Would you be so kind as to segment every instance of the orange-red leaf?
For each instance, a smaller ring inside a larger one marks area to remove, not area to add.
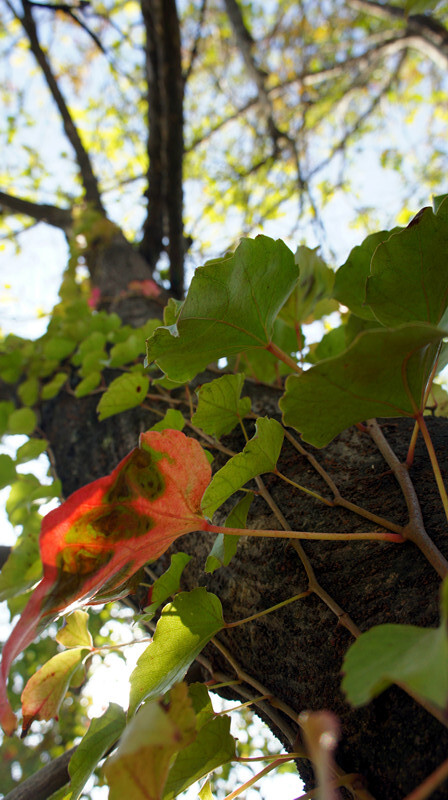
[[[176,538],[188,532],[202,529],[206,524],[200,509],[200,502],[211,476],[210,465],[199,443],[176,430],[165,430],[161,432],[149,431],[140,436],[139,447],[131,451],[109,475],[93,482],[75,492],[59,507],[46,515],[42,522],[40,548],[43,565],[43,578],[36,588],[3,649],[0,679],[0,724],[8,735],[15,729],[15,719],[7,700],[6,683],[11,663],[21,651],[31,643],[39,631],[59,615],[80,605],[88,605],[115,599],[128,593],[130,580],[146,562],[157,559]]]

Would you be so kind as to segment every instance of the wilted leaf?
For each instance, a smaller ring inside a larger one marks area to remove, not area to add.
[[[284,434],[283,428],[276,420],[267,418],[258,418],[256,425],[256,432],[252,439],[245,445],[244,450],[231,458],[225,464],[214,476],[202,499],[202,508],[205,515],[211,518],[218,507],[235,492],[242,487],[250,480],[257,476],[275,469],[283,442]]]
[[[250,412],[251,402],[249,397],[240,398],[244,382],[244,374],[236,374],[223,376],[203,385],[198,391],[198,407],[192,418],[193,423],[207,433],[219,438],[225,434],[230,433],[241,420]]]
[[[73,675],[90,651],[83,647],[77,647],[57,654],[48,661],[29,679],[21,696],[23,716],[22,728],[24,736],[34,720],[48,720],[57,715]]]
[[[129,797],[133,800],[160,800],[168,775],[173,756],[192,742],[196,736],[196,720],[189,696],[186,684],[181,683],[171,689],[168,703],[161,699],[154,699],[146,703],[125,729],[118,747],[114,754],[106,762],[104,770],[110,789],[109,800],[120,800],[124,797]]]
[[[216,596],[207,592],[202,586],[190,592],[179,593],[173,602],[164,607],[156,628],[153,641],[140,657],[130,679],[131,685],[129,715],[134,714],[139,705],[146,699],[163,693],[183,678],[189,666],[207,643],[224,625],[221,603]]]
[[[293,289],[298,276],[298,270],[292,254],[283,242],[270,239],[260,235],[254,240],[244,239],[234,254],[211,262],[197,269],[175,324],[168,327],[159,327],[147,343],[147,363],[155,361],[168,377],[179,382],[190,380],[210,363],[222,357],[234,355],[250,348],[265,348],[271,340],[274,321],[281,307]]]

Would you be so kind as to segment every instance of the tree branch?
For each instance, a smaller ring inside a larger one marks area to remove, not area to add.
[[[148,143],[149,167],[148,172],[148,211],[140,250],[150,265],[155,266],[162,249],[164,235],[168,238],[167,252],[170,260],[170,277],[172,293],[181,298],[183,291],[185,246],[183,232],[183,104],[184,84],[181,65],[181,48],[180,31],[175,0],[142,0],[143,17],[146,30],[149,138]]]
[[[348,0],[348,4],[353,8],[364,13],[381,19],[402,21],[405,25],[407,35],[412,37],[412,46],[428,57],[442,69],[446,69],[448,62],[448,31],[443,24],[429,15],[418,14],[407,16],[404,9],[388,3],[383,4],[372,0]]]
[[[24,781],[5,796],[4,800],[45,800],[70,781],[70,776],[68,772],[68,765],[70,760],[77,748],[73,747],[55,759]]]
[[[23,10],[23,17],[17,16],[10,5],[11,9],[21,24],[28,37],[30,49],[42,71],[49,90],[58,108],[62,121],[65,133],[75,152],[85,193],[85,199],[100,210],[104,211],[102,204],[97,180],[94,174],[90,158],[82,142],[67,105],[62,94],[47,57],[40,44],[31,6],[28,0],[22,0]]]
[[[24,214],[38,221],[46,222],[48,224],[68,232],[72,225],[72,215],[70,210],[47,204],[39,204],[29,200],[11,195],[0,191],[0,214]]]

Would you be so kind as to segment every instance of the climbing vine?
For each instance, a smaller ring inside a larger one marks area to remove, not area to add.
[[[218,634],[315,594],[354,638],[343,663],[342,689],[352,706],[365,705],[395,682],[445,726],[448,703],[448,562],[427,533],[409,471],[418,434],[425,443],[446,519],[448,499],[438,459],[426,425],[427,414],[446,412],[447,396],[435,379],[447,362],[448,310],[448,195],[421,211],[408,226],[370,235],[334,274],[314,250],[299,246],[295,257],[284,243],[264,236],[243,240],[234,252],[197,268],[185,301],[169,300],[162,321],[153,318],[137,329],[122,325],[118,315],[99,308],[104,300],[76,277],[80,252],[75,247],[47,333],[33,343],[9,334],[1,345],[0,378],[11,387],[11,399],[0,403],[0,433],[27,435],[16,456],[0,455],[0,484],[11,487],[6,507],[11,522],[23,530],[0,575],[0,594],[21,616],[3,649],[0,720],[5,733],[12,736],[17,722],[8,698],[6,683],[12,660],[56,617],[71,612],[56,637],[61,649],[31,677],[22,693],[22,728],[25,735],[33,721],[55,718],[69,687],[82,683],[86,664],[94,654],[104,655],[113,645],[95,642],[88,628],[88,612],[72,609],[124,597],[143,580],[149,589],[136,619],[149,630],[148,645],[132,674],[128,712],[112,703],[103,716],[93,721],[70,762],[70,800],[79,798],[90,775],[105,756],[104,773],[113,800],[132,788],[132,797],[170,799],[220,766],[239,759],[226,715],[215,714],[207,691],[223,687],[222,676],[211,672],[207,686],[183,681],[189,668],[208,644],[220,650],[236,682],[251,687],[250,703],[269,703],[277,725],[277,711],[303,730],[290,752],[275,757],[259,772],[260,777],[290,759],[312,759],[323,800],[343,786],[356,798],[372,797],[357,775],[346,775],[332,758],[340,734],[334,714],[304,710],[300,715],[244,671],[224,645]],[[321,585],[300,542],[304,540],[373,541],[377,547],[418,547],[441,580],[439,628],[384,624],[361,633],[353,619]],[[39,504],[61,494],[57,479],[46,485],[16,468],[49,449],[39,429],[38,406],[61,392],[80,397],[97,393],[99,421],[139,406],[160,416],[160,421],[142,434],[134,449],[107,475],[79,489],[41,520]],[[149,567],[180,536],[197,530],[212,536],[204,571],[211,573],[238,557],[237,541],[241,535],[288,539],[307,574],[308,588],[244,619],[225,620],[219,598],[202,587],[180,592],[187,554],[173,554],[170,569],[157,578]],[[374,513],[345,498],[315,451],[353,424],[374,442],[400,486],[409,513],[406,525]],[[289,485],[298,498],[304,493],[325,506],[346,508],[366,521],[365,532],[291,530],[261,477],[269,473]],[[286,440],[321,477],[328,490],[325,495],[284,475],[277,465]],[[399,461],[375,418],[406,417],[414,421],[406,462]],[[281,391],[280,412],[267,417],[255,412],[246,393],[247,380],[275,384]],[[253,529],[248,521],[255,494],[264,499],[278,521],[278,529]],[[340,322],[312,346],[307,341],[307,325],[340,309]],[[448,775],[448,759],[407,798],[427,798]],[[130,284],[128,293],[157,298],[159,289],[150,280]],[[246,443],[240,452],[231,451],[222,439],[238,427]],[[235,494],[234,504],[224,524],[213,524],[214,514]],[[227,456],[222,467],[214,469],[214,453]],[[202,800],[212,797],[208,782],[200,792]],[[207,368],[217,376],[204,382],[200,375]],[[229,800],[244,791],[253,780],[228,795]]]

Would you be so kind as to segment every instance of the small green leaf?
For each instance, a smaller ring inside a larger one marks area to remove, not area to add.
[[[13,434],[19,434],[30,435],[34,430],[37,424],[37,418],[35,412],[29,408],[22,408],[14,411],[9,415],[8,424],[8,433]]]
[[[215,798],[212,792],[211,788],[210,781],[206,781],[200,790],[198,794],[198,796],[199,800],[215,800]]]
[[[283,242],[259,235],[255,240],[244,239],[234,254],[211,262],[196,270],[188,293],[175,324],[157,329],[147,344],[147,364],[155,361],[170,379],[180,382],[190,380],[210,363],[222,357],[234,355],[250,348],[265,348],[271,341],[274,320],[294,286],[299,273],[292,254]]]
[[[129,797],[133,800],[160,800],[168,775],[174,755],[188,746],[196,738],[196,721],[186,684],[180,683],[171,690],[168,703],[159,698],[148,701],[126,727],[117,750],[106,762],[104,770],[110,789],[109,800],[120,800],[124,797]]]
[[[85,648],[79,647],[59,653],[50,659],[29,679],[21,696],[23,716],[23,733],[26,733],[34,720],[49,720],[58,714],[59,708],[66,693],[72,677],[90,651]]]
[[[235,492],[256,476],[274,470],[283,444],[284,432],[282,426],[275,420],[264,417],[257,420],[255,436],[246,444],[243,451],[229,459],[226,463],[213,477],[203,496],[201,504],[205,516],[211,518],[219,506]]]
[[[55,638],[57,642],[67,648],[71,648],[81,646],[86,646],[90,648],[93,646],[93,639],[88,629],[89,617],[88,611],[76,610],[65,619],[63,627],[58,632]]]
[[[159,606],[178,591],[182,574],[185,567],[191,560],[192,557],[182,552],[172,554],[170,567],[153,584],[149,592],[148,605],[144,610],[145,612],[143,620],[148,621],[153,617],[155,612]]]
[[[441,603],[441,623],[438,629],[429,629],[408,625],[398,625],[392,624],[376,626],[361,635],[349,649],[345,657],[343,667],[344,677],[342,687],[352,705],[359,706],[365,704],[385,690],[393,683],[401,684],[422,698],[445,710],[448,703],[448,633],[447,629],[448,579],[442,584]]]
[[[117,344],[110,350],[110,367],[118,367],[132,362],[141,356],[145,354],[145,336],[140,336],[134,332],[123,342]]]
[[[48,445],[47,440],[31,438],[18,448],[16,455],[16,463],[21,464],[38,458],[46,449]]]
[[[33,406],[37,402],[39,395],[39,380],[35,377],[31,377],[21,383],[18,388],[17,393],[23,405],[28,406]]]
[[[16,473],[15,464],[12,458],[7,454],[0,454],[0,490],[11,484],[16,480]]]
[[[240,537],[233,535],[218,534],[211,551],[207,559],[204,572],[208,573],[212,573],[218,568],[222,566],[227,566],[236,552],[238,543]],[[232,528],[245,528],[249,509],[254,497],[253,492],[247,492],[231,511],[226,520],[225,525]]]
[[[129,715],[133,715],[138,707],[144,700],[165,692],[183,678],[189,666],[207,643],[224,625],[221,603],[217,597],[201,587],[189,592],[180,593],[173,602],[164,607],[154,635],[153,641],[140,657],[130,679],[131,685]]]
[[[153,425],[149,430],[157,431],[161,431],[167,429],[174,429],[182,431],[185,425],[185,419],[182,413],[176,409],[169,408],[166,413],[164,417],[158,422]]]
[[[85,377],[75,388],[74,393],[77,398],[81,398],[91,393],[95,389],[97,388],[101,381],[101,372],[95,370]]]
[[[194,742],[179,753],[169,773],[163,794],[163,800],[172,800],[191,785],[222,765],[229,762],[235,758],[235,741],[230,732],[231,721],[229,717],[223,716],[211,720],[200,729]]]
[[[377,416],[383,417],[412,416],[421,407],[427,382],[437,353],[438,344],[446,332],[427,325],[417,323],[392,330],[377,329],[364,331],[345,352],[334,358],[325,360],[298,376],[294,375],[287,379],[285,393],[279,402],[285,425],[293,427],[301,433],[304,440],[318,447],[324,447],[339,433],[355,423]]]
[[[68,768],[71,779],[71,791],[70,800],[78,800],[86,783],[98,764],[108,751],[119,738],[125,728],[126,716],[122,708],[115,703],[111,703],[106,711],[101,717],[92,719],[88,730],[78,746],[69,764]]]
[[[240,374],[225,375],[202,386],[198,391],[198,407],[192,418],[193,423],[207,433],[219,438],[224,435],[231,432],[235,427],[251,410],[251,402],[249,397],[240,398],[244,383],[245,376]]]
[[[45,358],[52,360],[57,360],[59,363],[72,353],[76,346],[76,341],[61,337],[56,337],[47,340],[43,346],[43,351]]]
[[[58,372],[48,383],[43,386],[41,392],[41,396],[42,400],[47,400],[51,399],[56,396],[67,381],[68,377],[67,373],[62,372]]]
[[[102,396],[97,408],[99,421],[101,421],[113,415],[134,407],[140,405],[145,399],[149,386],[149,378],[146,376],[132,373],[126,373],[115,379],[109,386],[107,390]]]
[[[9,401],[0,401],[0,437],[2,437],[8,428],[8,420],[10,415],[14,410],[15,408],[13,403]]]

